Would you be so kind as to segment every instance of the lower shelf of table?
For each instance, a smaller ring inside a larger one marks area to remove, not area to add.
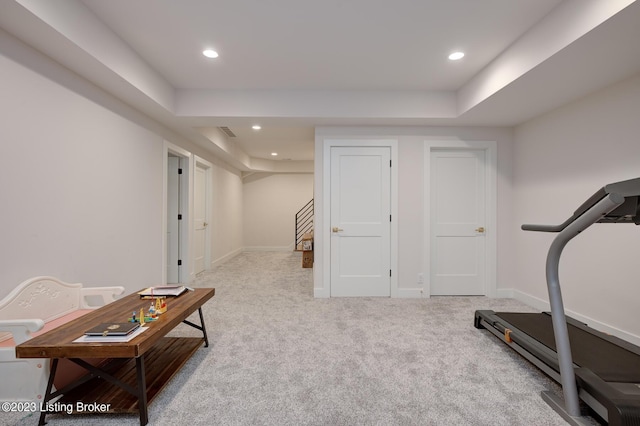
[[[176,373],[197,350],[204,344],[204,338],[164,337],[144,355],[145,371],[147,394],[147,403],[150,403]],[[62,396],[58,402],[76,404],[77,402],[106,404],[110,404],[109,413],[138,413],[138,398],[121,388],[97,376]],[[101,369],[132,387],[137,389],[136,363],[135,359],[114,359]]]

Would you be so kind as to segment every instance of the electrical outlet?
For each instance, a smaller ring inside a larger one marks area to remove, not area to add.
[[[417,277],[417,280],[418,284],[423,284],[424,282],[424,277],[423,273],[419,273]]]

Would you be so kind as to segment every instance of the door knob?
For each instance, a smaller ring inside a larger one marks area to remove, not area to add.
[[[479,233],[483,233],[485,232],[485,228],[484,227],[480,227],[474,230]]]
[[[207,227],[208,225],[208,223],[207,222],[203,222],[203,227]]]
[[[336,233],[344,230],[342,229],[337,227],[333,227],[332,230],[332,232]]]

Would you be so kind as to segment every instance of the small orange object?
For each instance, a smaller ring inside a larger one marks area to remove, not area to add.
[[[505,329],[504,336],[506,342],[508,343],[512,343],[513,341],[511,337],[512,330],[510,329]]]

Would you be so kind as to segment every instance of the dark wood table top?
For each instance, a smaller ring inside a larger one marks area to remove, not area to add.
[[[188,291],[177,297],[167,297],[167,311],[159,316],[157,320],[144,324],[148,329],[128,342],[107,343],[103,342],[90,342],[74,343],[73,341],[84,335],[85,331],[102,323],[117,322],[127,322],[134,311],[137,317],[142,307],[146,313],[151,303],[151,300],[141,299],[137,292],[117,300],[94,311],[16,346],[16,358],[132,358],[141,356],[147,351],[159,340],[215,295],[215,288],[197,288],[192,291]]]

